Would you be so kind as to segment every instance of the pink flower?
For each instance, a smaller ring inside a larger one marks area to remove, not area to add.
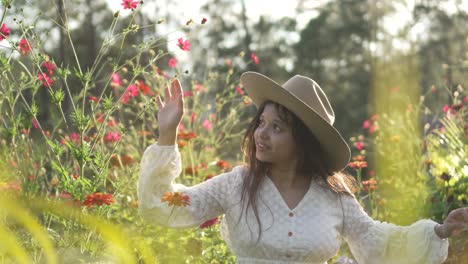
[[[468,96],[465,96],[463,100],[464,103],[468,103]]]
[[[252,52],[251,57],[252,61],[257,65],[259,64],[259,60],[257,56],[253,53]]]
[[[178,44],[176,44],[180,47],[179,48],[185,51],[189,51],[190,49],[191,44],[190,43],[188,40],[183,40],[183,38],[179,38],[178,40]]]
[[[450,106],[446,104],[442,107],[444,108],[442,109],[444,113],[447,113],[449,111],[450,107]]]
[[[206,130],[210,130],[212,127],[212,123],[207,119],[206,118],[203,122],[202,126],[203,124],[203,126]]]
[[[11,29],[6,27],[5,23],[4,25],[3,23],[2,26],[0,28],[0,41],[4,40],[6,37],[10,35],[10,31]]]
[[[136,97],[138,94],[138,87],[134,84],[132,84],[127,87],[126,92],[131,97]]]
[[[241,95],[244,95],[244,92],[240,86],[237,86],[235,89],[236,92]]]
[[[121,136],[118,132],[109,132],[105,135],[104,140],[104,142],[107,143],[116,142],[120,140]]]
[[[370,128],[370,124],[371,125],[369,120],[365,120],[363,123],[362,127],[363,129],[367,129]]]
[[[179,126],[178,131],[184,131],[185,130],[185,126],[181,123]]]
[[[177,64],[177,60],[174,58],[170,58],[168,61],[168,66],[171,68],[175,68]]]
[[[377,127],[374,123],[369,129],[369,133],[372,134],[377,130]]]
[[[44,73],[40,73],[38,74],[38,78],[42,83],[42,85],[48,88],[50,88],[53,82],[53,80],[49,78],[50,77],[46,74]]]
[[[37,129],[39,126],[37,120],[34,118],[33,117],[31,121],[33,125],[33,127]]]
[[[110,84],[114,89],[120,86],[122,86],[123,82],[122,82],[120,77],[117,73],[113,73],[111,76],[111,84]]]
[[[196,116],[197,115],[193,112],[192,111],[190,118],[191,123],[193,123]]]
[[[31,45],[26,39],[23,38],[19,41],[18,48],[20,52],[23,56],[30,52],[32,48]]]
[[[355,146],[358,150],[362,150],[364,147],[364,145],[362,141],[359,141],[354,144]]]
[[[121,6],[122,5],[124,9],[132,9],[132,10],[137,8],[139,2],[134,0],[122,0]]]
[[[195,89],[196,92],[206,92],[206,89],[201,85],[203,84],[196,84]]]
[[[183,91],[183,97],[189,97],[193,96],[193,92],[189,90],[187,91]]]

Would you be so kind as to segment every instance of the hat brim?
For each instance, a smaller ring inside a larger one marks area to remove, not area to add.
[[[298,116],[310,130],[320,143],[322,148],[326,155],[329,168],[335,171],[340,171],[346,167],[350,160],[351,154],[349,146],[338,131],[318,114],[304,103],[301,99],[297,97],[269,78],[261,74],[254,72],[244,72],[241,77],[241,81],[248,95],[252,100],[254,104],[258,107],[265,101],[270,100],[278,103],[284,106]]]

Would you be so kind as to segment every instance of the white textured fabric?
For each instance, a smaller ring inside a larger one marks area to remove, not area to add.
[[[221,232],[227,244],[237,257],[237,264],[272,263],[324,263],[336,254],[343,239],[347,242],[356,260],[361,264],[419,263],[424,264],[442,263],[447,258],[448,240],[439,238],[434,231],[435,222],[430,220],[421,220],[410,226],[404,227],[372,220],[353,197],[345,195],[337,195],[313,182],[305,196],[294,209],[290,209],[269,177],[265,177],[260,187],[258,208],[262,224],[262,238],[256,245],[258,230],[256,218],[251,210],[238,221],[242,210],[240,198],[244,167],[239,165],[231,171],[194,186],[190,187],[174,183],[174,179],[181,173],[181,157],[176,145],[170,146],[160,146],[155,143],[146,149],[142,158],[138,183],[139,210],[142,217],[146,220],[170,227],[195,227],[208,220],[220,215],[225,215],[221,224]],[[160,201],[165,191],[180,191],[190,197],[190,206],[173,208]]]

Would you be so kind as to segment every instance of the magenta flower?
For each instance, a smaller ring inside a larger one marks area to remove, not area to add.
[[[359,141],[354,144],[355,146],[358,150],[362,150],[364,147],[364,145],[362,141]]]
[[[176,44],[180,47],[179,48],[185,51],[189,51],[191,46],[190,42],[187,40],[183,40],[183,38],[179,38],[178,40],[178,44]]]
[[[44,73],[40,73],[38,74],[38,78],[42,83],[42,85],[48,88],[50,88],[53,82],[53,80],[49,78],[50,77],[46,74]]]
[[[211,122],[207,119],[206,118],[203,122],[202,126],[203,124],[203,126],[206,130],[210,130],[212,127],[213,126]]]
[[[117,87],[122,86],[123,82],[121,80],[120,76],[116,73],[112,73],[111,77],[112,81],[111,79],[111,83],[110,85],[115,89]]]
[[[177,64],[177,60],[174,58],[170,58],[168,61],[168,66],[171,68],[175,68]]]
[[[241,95],[244,95],[244,92],[240,86],[237,86],[235,89],[236,92]]]
[[[132,10],[137,8],[139,2],[134,0],[122,0],[121,6],[122,5],[124,9],[132,9]]]
[[[369,128],[371,124],[369,120],[365,120],[363,123],[362,128],[364,129],[368,129]]]
[[[10,33],[11,29],[6,27],[5,23],[4,25],[3,23],[2,26],[0,28],[0,41],[4,40],[4,39],[10,35]]]
[[[107,143],[116,142],[120,140],[121,136],[118,132],[109,132],[105,135],[104,140],[104,142]]]
[[[253,53],[252,52],[251,57],[252,61],[257,65],[259,64],[259,60],[257,56]]]

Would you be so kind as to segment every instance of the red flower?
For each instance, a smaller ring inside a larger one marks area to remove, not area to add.
[[[10,35],[10,28],[7,28],[5,24],[1,24],[3,25],[0,28],[0,41],[4,40],[6,37]]]
[[[348,164],[348,166],[354,169],[359,169],[368,167],[367,166],[367,162],[365,161],[353,161]]]
[[[22,38],[19,42],[18,47],[19,50],[23,56],[30,52],[32,48],[31,45],[26,39]]]
[[[86,195],[85,201],[83,203],[84,206],[91,207],[94,205],[101,206],[105,204],[108,205],[114,203],[114,199],[112,194],[109,194],[98,192],[95,193]]]
[[[176,192],[165,192],[162,197],[161,202],[168,202],[168,205],[171,206],[176,206],[183,207],[189,205],[190,205],[190,200],[189,196],[182,194],[184,193]]]
[[[193,96],[193,92],[189,90],[187,91],[183,91],[183,97],[189,97]]]
[[[124,9],[132,9],[132,10],[137,8],[139,2],[134,0],[122,0],[121,6],[122,5]]]
[[[208,220],[200,225],[199,228],[203,228],[201,229],[205,228],[210,227],[218,223],[218,217],[215,217],[215,218]]]
[[[190,49],[191,44],[190,43],[188,40],[183,40],[183,38],[179,38],[178,40],[178,44],[176,44],[180,47],[179,48],[185,51],[189,51]]]
[[[205,24],[207,21],[206,17],[205,19],[204,17],[201,22],[201,24]]]
[[[206,92],[206,90],[203,86],[202,84],[196,84],[195,87],[195,91],[198,92]]]
[[[204,181],[206,181],[213,178],[214,176],[214,174],[209,174],[205,177]]]
[[[253,53],[252,52],[251,57],[252,61],[257,65],[259,64],[259,60],[257,56]]]
[[[170,58],[168,61],[168,66],[171,68],[175,68],[177,64],[177,60],[174,58]]]
[[[464,103],[468,103],[468,96],[465,96],[463,100]]]
[[[91,96],[87,97],[89,98],[89,100],[94,102],[97,103],[99,102],[99,99],[97,97],[89,95]]]
[[[49,61],[46,61],[42,63],[42,67],[45,68],[46,72],[51,76],[53,75],[53,71],[56,67],[56,66],[53,62]]]
[[[443,107],[442,111],[445,113],[446,113],[450,110],[450,106],[447,104],[446,103]]]
[[[121,136],[118,132],[109,132],[105,135],[104,139],[105,143],[116,142],[120,140]]]
[[[198,168],[196,167],[186,167],[184,172],[185,172],[186,175],[193,175],[198,174]]]
[[[50,88],[53,82],[53,80],[49,78],[50,77],[46,74],[44,73],[40,73],[38,74],[38,78],[42,83],[42,85],[48,88]]]
[[[138,83],[138,87],[141,92],[145,95],[150,95],[150,96],[154,94],[150,91],[150,87],[148,85],[147,86],[143,80],[139,80]]]

